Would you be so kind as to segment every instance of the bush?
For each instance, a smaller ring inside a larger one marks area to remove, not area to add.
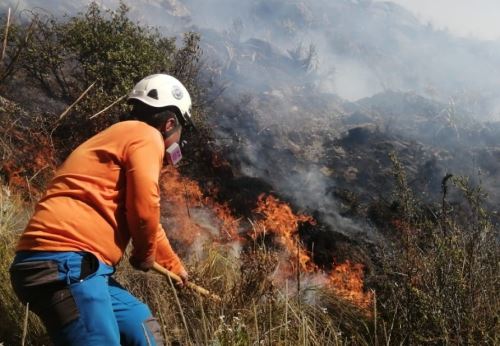
[[[51,101],[57,100],[66,106],[49,109],[45,117],[52,122],[53,136],[56,145],[63,149],[63,156],[84,140],[100,130],[117,121],[119,115],[129,109],[126,103],[122,102],[135,83],[146,76],[155,73],[167,73],[175,76],[188,87],[195,105],[199,104],[197,84],[200,50],[198,45],[199,35],[195,33],[186,33],[184,37],[184,46],[178,49],[173,38],[163,37],[156,29],[144,26],[128,18],[128,8],[122,2],[116,11],[110,10],[102,11],[97,3],[92,2],[86,12],[61,20],[32,11],[29,21],[31,24],[13,26],[12,45],[17,46],[10,49],[9,59],[14,61],[14,55],[20,52],[15,60],[15,65],[26,78],[40,88]],[[33,102],[21,94],[25,91],[17,89],[12,92],[13,99],[28,103]],[[76,100],[74,107],[67,107]]]
[[[430,206],[420,202],[406,182],[405,173],[396,156],[392,156],[396,181],[395,205],[399,211],[399,216],[393,220],[395,235],[392,244],[385,250],[383,272],[386,281],[377,291],[379,295],[380,329],[385,332],[380,336],[397,344],[496,344],[498,340],[499,293],[500,254],[498,246],[498,231],[490,221],[490,215],[483,207],[485,195],[480,187],[472,185],[467,178],[446,176],[443,180],[443,198],[439,206]],[[446,201],[449,179],[464,198],[457,198],[453,204]]]

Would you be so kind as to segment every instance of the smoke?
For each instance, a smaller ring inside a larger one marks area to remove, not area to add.
[[[474,41],[458,38],[446,32],[437,30],[430,24],[424,24],[410,12],[389,2],[353,1],[338,0],[334,1],[247,1],[236,6],[228,4],[228,0],[216,0],[209,3],[195,0],[185,0],[186,6],[191,9],[191,23],[202,30],[206,28],[228,34],[217,37],[237,53],[242,48],[237,45],[253,38],[266,42],[284,57],[299,45],[312,45],[316,48],[317,68],[314,81],[325,88],[321,90],[333,92],[344,98],[354,100],[386,90],[414,91],[423,93],[430,89],[440,90],[439,99],[445,101],[451,96],[462,90],[473,92],[498,89],[498,79],[490,73],[498,69],[499,45],[492,43],[479,44]],[[258,56],[248,74],[244,68],[239,72],[242,80],[253,79],[255,69],[259,69]],[[278,71],[271,71],[274,79],[283,80]],[[257,74],[261,79],[270,74]],[[208,39],[208,45],[215,44]],[[233,73],[230,78],[238,77]]]
[[[299,173],[296,177],[282,177],[285,179],[275,180],[275,185],[281,187],[281,190],[286,193],[291,186],[296,187],[290,193],[298,204],[307,210],[312,211],[321,217],[321,221],[325,223],[338,233],[340,233],[351,239],[362,239],[374,241],[378,240],[378,234],[370,227],[343,216],[338,212],[339,208],[338,203],[328,192],[334,188],[334,182],[322,173],[318,168],[313,166],[308,168],[308,171]]]
[[[205,47],[210,56],[205,57],[222,62],[223,76],[234,85],[247,85],[254,92],[256,87],[269,89],[278,84],[286,85],[294,77],[304,78],[300,73],[300,59],[292,53],[300,47],[314,47],[312,60],[302,62],[309,65],[301,67],[314,76],[308,76],[321,91],[333,93],[352,101],[387,90],[413,91],[445,101],[460,92],[485,94],[494,92],[497,99],[500,82],[498,76],[500,52],[500,44],[493,42],[480,42],[455,36],[467,27],[476,28],[477,36],[486,37],[482,32],[500,32],[500,25],[490,20],[498,6],[490,0],[482,0],[480,4],[466,5],[464,1],[452,2],[410,1],[298,0],[290,1],[266,0],[249,0],[236,3],[229,0],[172,0],[164,1],[145,0],[124,3],[131,8],[131,16],[145,24],[155,26],[170,34],[191,29],[202,32]],[[83,11],[90,1],[75,1],[7,0],[2,7],[41,8],[58,15]],[[119,2],[115,0],[99,0],[102,8],[116,8]],[[450,32],[435,29],[444,26],[450,28]],[[394,3],[399,3],[414,12],[410,11]],[[495,111],[498,106],[494,104],[490,110]],[[274,67],[269,61],[279,62]],[[430,90],[439,91],[432,94]]]
[[[433,26],[442,29],[448,30],[455,35],[463,37],[475,38],[485,40],[496,40],[500,38],[500,26],[497,15],[500,10],[500,4],[495,0],[478,0],[473,3],[467,0],[443,0],[439,1],[427,0],[392,0],[392,2],[397,3],[415,13],[421,21],[431,22]]]
[[[228,0],[143,0],[125,2],[131,9],[131,16],[145,24],[156,26],[167,35],[177,35],[188,30],[201,32],[207,79],[217,80],[220,86],[226,86],[223,96],[215,102],[213,120],[220,146],[230,147],[232,158],[243,174],[271,182],[278,192],[290,198],[301,208],[320,212],[325,220],[339,232],[353,236],[373,233],[370,229],[340,215],[337,203],[328,192],[336,186],[336,180],[324,172],[332,167],[327,166],[330,145],[348,128],[341,120],[353,114],[401,135],[431,145],[450,148],[468,136],[454,136],[455,129],[472,121],[490,121],[498,118],[500,106],[500,43],[482,41],[456,36],[459,32],[448,11],[449,1],[431,7],[430,2],[395,1],[412,9],[414,13],[392,2],[361,0],[250,0],[237,2]],[[89,1],[71,2],[58,1],[24,0],[19,3],[20,8],[42,7],[56,13],[81,11]],[[102,8],[117,8],[117,0],[100,0]],[[422,96],[415,102],[399,102],[409,94]],[[421,17],[430,10],[434,17]],[[467,146],[477,139],[470,139],[462,144]],[[13,5],[15,0],[8,0],[4,6]],[[492,12],[490,7],[483,7],[483,12]],[[451,29],[447,31],[439,29],[445,25]]]

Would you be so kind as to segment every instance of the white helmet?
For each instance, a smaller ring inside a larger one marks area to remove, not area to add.
[[[167,74],[154,74],[144,78],[136,84],[128,96],[128,101],[133,100],[137,100],[151,107],[160,108],[172,106],[177,108],[182,119],[179,119],[183,125],[191,125],[191,98],[187,90],[179,80]]]

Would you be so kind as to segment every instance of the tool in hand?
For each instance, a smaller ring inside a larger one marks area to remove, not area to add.
[[[202,287],[195,284],[191,282],[187,282],[186,286],[192,290],[204,296],[208,297],[214,300],[215,301],[220,302],[221,298],[217,295]],[[177,282],[182,282],[182,281],[181,277],[165,268],[155,262],[153,265],[152,269],[161,274],[168,277]]]

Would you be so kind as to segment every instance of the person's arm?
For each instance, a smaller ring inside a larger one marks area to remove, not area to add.
[[[187,280],[187,272],[183,265],[181,260],[173,250],[162,226],[160,224],[157,234],[156,262],[162,266],[176,274],[181,277],[184,281]]]
[[[128,149],[126,155],[126,212],[130,235],[132,239],[133,248],[130,260],[131,264],[137,269],[146,270],[150,269],[154,264],[157,244],[159,219],[160,215],[160,197],[158,181],[163,158],[163,144],[160,137],[153,137],[149,134],[131,144]]]

